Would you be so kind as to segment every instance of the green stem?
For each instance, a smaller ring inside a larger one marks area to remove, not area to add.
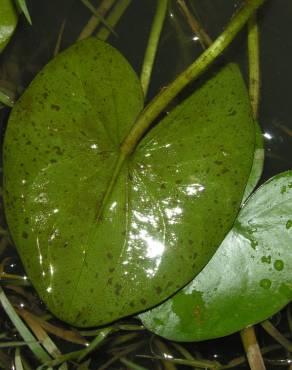
[[[232,19],[226,29],[202,55],[184,71],[166,88],[161,91],[150,103],[144,110],[138,118],[136,122],[122,143],[120,149],[120,156],[117,161],[115,169],[97,215],[97,221],[99,220],[106,205],[121,169],[129,155],[133,152],[137,144],[156,118],[181,91],[186,86],[200,76],[216,59],[227,47],[232,41],[236,35],[243,27],[250,17],[265,0],[246,0],[244,5]],[[123,3],[129,3],[130,0],[122,1],[117,6]]]
[[[78,358],[78,361],[82,361],[86,356],[94,350],[104,341],[106,337],[114,331],[115,330],[111,327],[109,327],[104,329],[103,329],[90,344],[88,347],[83,350],[82,355],[81,354]]]
[[[111,26],[111,28],[114,28],[130,4],[132,0],[121,0],[120,2],[116,4],[114,8],[109,15],[107,19],[107,24]],[[110,34],[110,32],[104,27],[97,33],[97,37],[102,40],[105,41],[107,40]]]
[[[265,0],[246,0],[245,5],[232,19],[225,30],[214,42],[207,50],[203,52],[199,58],[184,71],[166,88],[161,91],[144,110],[127,136],[121,146],[121,152],[127,156],[132,152],[143,135],[148,129],[154,120],[181,91],[185,86],[199,77],[216,59],[227,47],[232,41],[236,35],[242,28],[251,16],[264,1]]]
[[[248,49],[249,71],[249,92],[254,118],[257,118],[258,114],[259,103],[260,97],[260,64],[259,41],[259,33],[256,16],[256,12],[248,21]]]
[[[244,329],[240,332],[241,338],[243,344],[250,368],[252,370],[266,370],[262,356],[261,351],[259,347],[253,326],[251,326],[245,329]]]
[[[154,62],[156,55],[160,37],[163,26],[165,19],[168,4],[168,0],[158,0],[157,7],[155,15],[151,29],[147,47],[143,63],[141,75],[141,83],[143,92],[145,97],[146,97],[148,90]]]
[[[92,15],[88,22],[83,29],[80,34],[77,40],[81,40],[86,38],[92,35],[93,33],[99,25],[100,23],[100,18],[95,15]],[[104,0],[96,10],[98,14],[103,17],[105,16],[116,1],[117,0]]]

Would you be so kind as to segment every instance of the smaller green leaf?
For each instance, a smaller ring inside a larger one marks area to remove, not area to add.
[[[199,341],[224,336],[238,331],[247,326],[264,320],[278,311],[292,299],[292,281],[291,277],[292,265],[292,170],[276,176],[260,187],[241,210],[233,228],[229,233],[214,256],[202,272],[187,286],[163,304],[151,310],[140,315],[143,324],[150,330],[166,338],[178,341]]]
[[[245,190],[242,203],[244,203],[251,194],[256,187],[262,175],[263,170],[265,153],[264,150],[264,142],[261,128],[258,122],[255,122],[255,132],[256,136],[255,145],[254,157],[252,167],[249,178]]]
[[[18,15],[17,10],[14,4],[13,0],[0,0],[0,51],[1,53],[9,41],[14,32],[16,28],[18,19]]]
[[[32,24],[32,23],[29,11],[27,7],[26,0],[16,0],[18,6],[25,16],[25,17],[29,23],[31,26]]]

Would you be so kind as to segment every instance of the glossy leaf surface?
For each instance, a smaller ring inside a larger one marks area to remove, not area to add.
[[[249,325],[262,321],[277,312],[292,299],[292,171],[278,175],[257,190],[240,212],[233,228],[208,264],[198,276],[186,287],[163,304],[139,316],[146,327],[157,334],[173,340],[184,341],[199,341],[223,336],[236,332]]]
[[[112,175],[119,152],[120,144],[142,108],[142,94],[138,78],[121,55],[109,45],[94,39],[87,39],[71,47],[46,66],[33,82],[13,109],[6,133],[4,160],[5,203],[8,223],[27,272],[40,295],[52,312],[65,321],[81,326],[89,326],[102,324],[156,305],[182,287],[196,275],[208,261],[230,228],[238,209],[251,166],[254,146],[254,130],[247,93],[237,66],[227,67],[186,100],[145,136],[122,169],[103,210],[101,219],[97,220],[97,214]]]
[[[17,26],[18,16],[16,8],[13,0],[0,0],[0,52],[2,51],[10,39],[15,30],[16,26]]]

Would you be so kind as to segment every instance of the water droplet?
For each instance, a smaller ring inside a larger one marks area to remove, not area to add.
[[[274,268],[278,271],[279,271],[283,270],[284,266],[284,262],[281,260],[276,260],[274,263]]]
[[[292,226],[292,220],[289,219],[286,224],[286,229],[290,229]]]
[[[272,282],[268,279],[262,279],[260,282],[260,286],[265,289],[269,289],[271,286]]]

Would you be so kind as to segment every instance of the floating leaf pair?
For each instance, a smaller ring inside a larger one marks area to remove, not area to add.
[[[143,108],[143,98],[138,78],[123,57],[109,45],[94,39],[88,39],[76,44],[48,64],[32,83],[12,111],[5,138],[4,153],[4,167],[5,207],[10,230],[30,279],[50,310],[63,320],[79,326],[90,326],[103,324],[157,305],[188,283],[205,266],[231,227],[238,211],[252,163],[254,148],[254,128],[248,96],[238,68],[234,65],[227,66],[178,106],[145,136],[123,167],[99,218],[100,210],[120,154],[119,147]]]

